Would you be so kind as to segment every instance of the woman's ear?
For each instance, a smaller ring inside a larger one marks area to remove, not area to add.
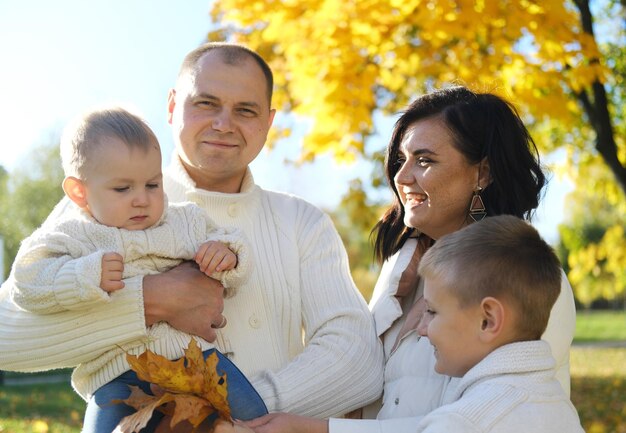
[[[73,176],[69,176],[64,179],[62,186],[65,193],[73,202],[81,208],[87,207],[87,198],[84,184],[81,180]]]
[[[479,174],[478,185],[484,189],[492,183],[492,179],[490,171],[490,166],[487,157],[484,157],[480,163],[479,170]]]
[[[481,306],[482,320],[480,328],[480,337],[482,341],[488,343],[497,340],[499,336],[503,333],[506,313],[504,306],[498,299],[491,297],[485,297],[481,302]]]

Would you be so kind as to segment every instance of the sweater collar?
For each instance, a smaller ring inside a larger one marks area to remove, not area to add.
[[[489,353],[486,357],[467,372],[459,381],[458,385],[451,397],[450,401],[456,401],[470,388],[486,379],[507,375],[518,375],[531,374],[548,377],[554,377],[556,362],[552,356],[549,344],[542,340],[535,340],[510,343],[502,346]]]
[[[224,193],[206,190],[197,188],[196,182],[190,177],[183,165],[176,151],[173,152],[170,164],[166,170],[168,177],[168,181],[174,183],[177,189],[184,190],[185,200],[198,203],[205,202],[209,200],[218,198],[222,201],[237,201],[248,198],[257,189],[253,176],[249,167],[247,167],[243,178],[240,192],[236,193]]]

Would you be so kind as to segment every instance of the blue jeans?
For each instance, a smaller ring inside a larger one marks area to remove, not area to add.
[[[111,400],[128,398],[131,392],[128,385],[138,386],[145,392],[151,395],[149,383],[139,379],[133,370],[124,373],[98,389],[90,399],[87,406],[82,433],[111,433],[124,417],[134,413],[135,409],[122,403],[117,404],[111,403]],[[265,404],[256,391],[243,374],[229,359],[213,348],[203,352],[205,359],[213,352],[217,352],[219,360],[217,366],[217,371],[221,376],[226,372],[228,388],[228,399],[233,419],[248,420],[264,415],[268,413]],[[149,423],[141,432],[146,433],[152,433],[164,416],[160,412],[155,411]]]

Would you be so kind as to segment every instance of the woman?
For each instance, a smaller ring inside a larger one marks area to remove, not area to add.
[[[442,405],[452,379],[435,373],[433,349],[427,339],[418,335],[416,329],[424,310],[421,284],[416,271],[421,256],[437,239],[486,216],[509,214],[528,219],[538,205],[545,182],[536,147],[513,106],[495,95],[475,93],[463,87],[452,87],[424,95],[411,104],[396,123],[386,156],[386,175],[394,193],[394,202],[374,229],[376,256],[384,262],[371,304],[378,334],[383,342],[386,360],[384,393],[377,420],[332,419],[328,421],[281,414],[271,414],[247,424],[257,432],[280,432],[297,431],[337,433],[379,431],[399,432],[415,430],[416,418]],[[557,377],[569,396],[569,351],[575,326],[575,307],[571,288],[563,275],[561,294],[552,310],[548,327],[542,338],[549,342],[558,367]],[[371,407],[364,412],[371,414]]]

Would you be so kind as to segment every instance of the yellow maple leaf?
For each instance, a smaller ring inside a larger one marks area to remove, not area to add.
[[[216,413],[220,419],[231,421],[230,408],[227,399],[227,374],[219,375],[217,371],[218,358],[215,352],[205,359],[196,341],[192,339],[182,358],[172,361],[148,350],[138,356],[128,354],[127,359],[132,370],[136,372],[139,379],[158,386],[156,395],[145,394],[140,388],[131,386],[131,395],[127,399],[113,401],[117,403],[124,403],[136,409],[138,412],[124,418],[116,428],[115,433],[136,433],[146,426],[156,409],[170,416],[172,428],[180,422],[186,420],[195,428],[208,417]]]

